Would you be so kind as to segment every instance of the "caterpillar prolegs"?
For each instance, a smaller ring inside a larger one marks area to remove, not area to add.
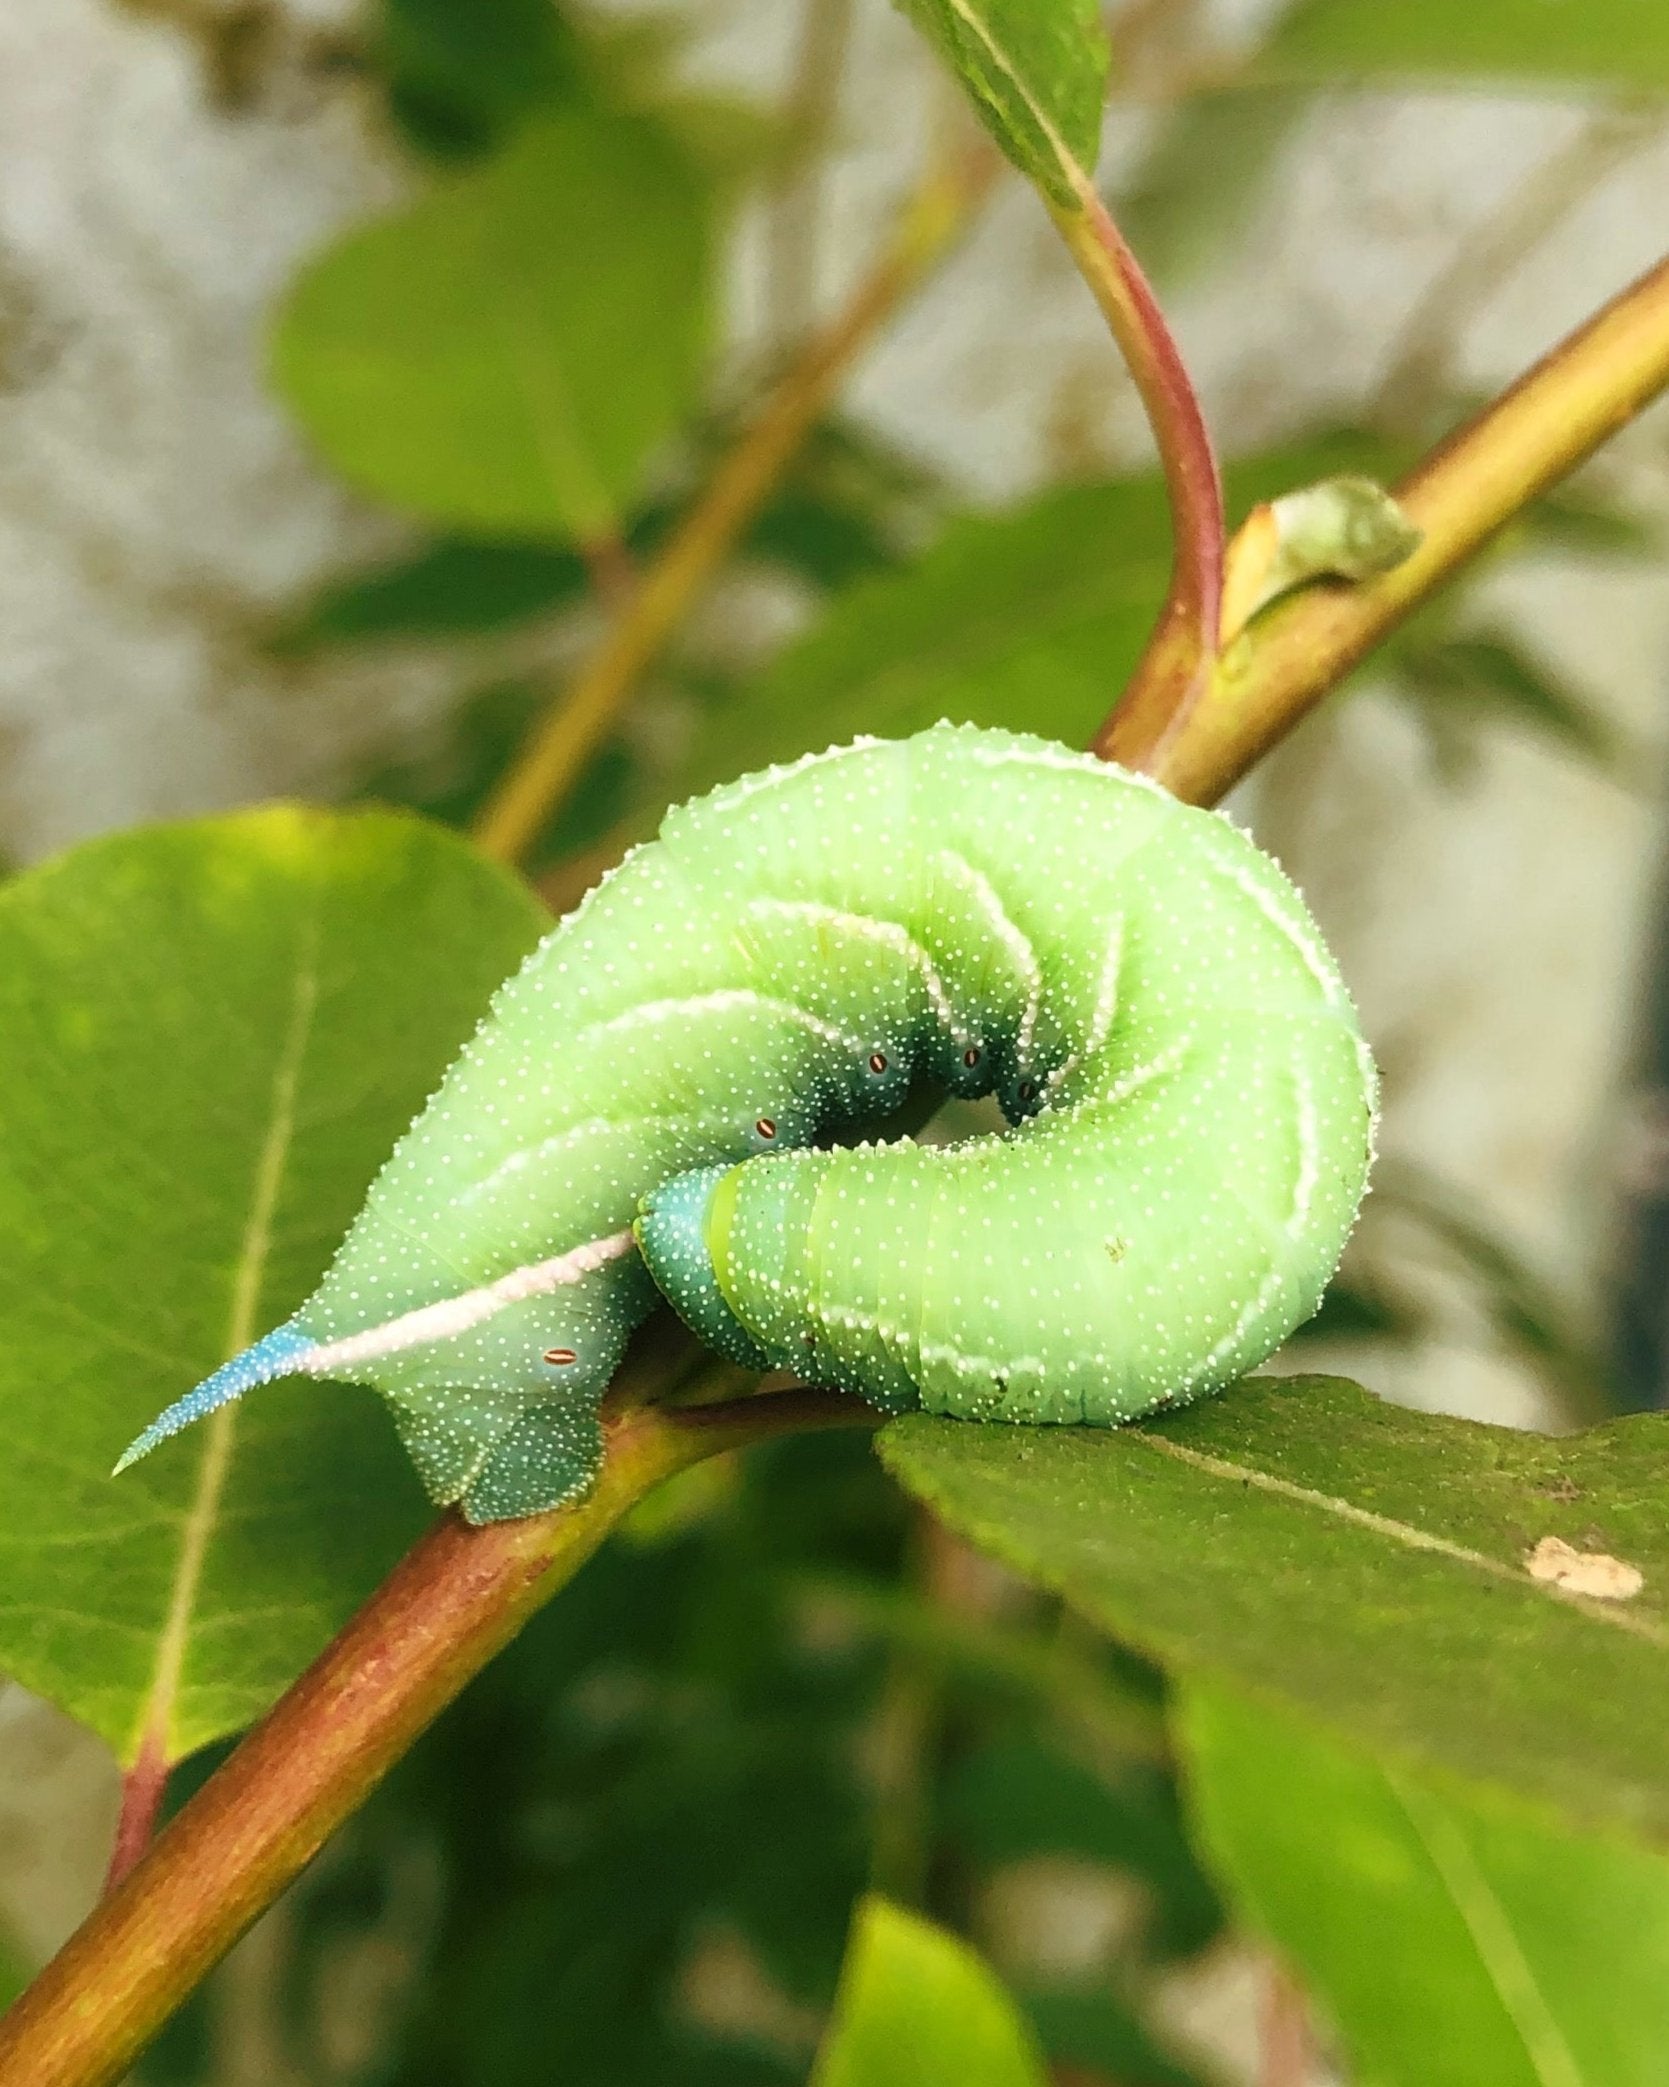
[[[890,1412],[913,1407],[979,1420],[1114,1425],[1215,1390],[1258,1362],[1315,1309],[1353,1221],[1369,1165],[1376,1077],[1346,990],[1297,894],[1273,863],[1223,817],[1184,806],[1151,781],[1034,737],[944,724],[902,742],[864,740],[748,777],[681,807],[534,950],[387,1163],[318,1290],[298,1313],[161,1415],[123,1462],[252,1386],[296,1371],[373,1385],[387,1397],[429,1492],[480,1523],[549,1508],[585,1490],[600,1460],[599,1402],[630,1333],[663,1292],[705,1341],[736,1359],[849,1389]],[[952,1146],[819,1143],[843,1123],[884,1117],[923,1078],[952,1096],[996,1095],[1009,1129]]]

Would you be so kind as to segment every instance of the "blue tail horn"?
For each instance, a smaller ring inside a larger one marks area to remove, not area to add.
[[[286,1322],[232,1358],[156,1418],[123,1453],[111,1475],[119,1475],[169,1437],[235,1399],[249,1389],[296,1372],[303,1356],[318,1343],[294,1321]]]

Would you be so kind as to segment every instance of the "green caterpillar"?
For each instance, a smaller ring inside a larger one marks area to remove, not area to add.
[[[629,1334],[663,1292],[704,1341],[735,1360],[846,1388],[890,1412],[915,1407],[980,1420],[1113,1425],[1215,1390],[1261,1360],[1316,1308],[1365,1190],[1376,1080],[1346,989],[1293,887],[1235,827],[1135,775],[1037,738],[943,724],[902,742],[865,740],[747,778],[679,808],[532,953],[383,1169],[321,1286],[299,1313],[162,1414],[123,1462],[255,1384],[298,1371],[371,1384],[385,1394],[429,1492],[479,1523],[547,1509],[583,1492],[600,1462],[599,1403]],[[953,1096],[997,1095],[1010,1131],[952,1146],[818,1144],[837,1125],[883,1117],[922,1079]]]

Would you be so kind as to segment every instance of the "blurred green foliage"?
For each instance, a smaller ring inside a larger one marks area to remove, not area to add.
[[[1356,1752],[1301,1720],[1209,1685],[1189,1688],[1181,1709],[1191,1791],[1206,1846],[1216,1853],[1236,1894],[1291,1958],[1308,1969],[1352,2050],[1363,2087],[1420,2076],[1433,2087],[1547,2087],[1548,2081],[1604,2081],[1607,2087],[1652,2087],[1661,2079],[1669,2029],[1669,1861],[1613,1840],[1564,1832],[1546,1816],[1497,1794],[1466,1790]]]
[[[804,2080],[838,1974],[850,1910],[867,1877],[879,1796],[868,1765],[891,1694],[932,1655],[892,1650],[858,1619],[805,1593],[828,1581],[885,1595],[904,1565],[909,1518],[863,1441],[835,1437],[783,1443],[730,1470],[695,1521],[658,1540],[617,1541],[482,1675],[395,1771],[328,1864],[291,1895],[266,2003],[286,2059],[311,2081],[376,2081],[390,2087],[511,2087],[531,2078],[650,2087]],[[1164,1759],[1132,1758],[1120,1719],[1098,1749],[1090,1725],[1062,1745],[1052,1683],[962,1665],[943,1675],[931,1901],[940,1918],[962,1925],[1000,1879],[1030,1858],[1072,1856],[1092,1874],[1131,1879],[1145,1912],[1109,1962],[1037,1996],[1042,2034],[1063,2055],[1121,2034],[1132,2048],[1152,2049],[1118,1990],[1140,1991],[1149,1967],[1204,1948],[1218,1931],[1216,1901],[1183,1836]],[[399,1978],[380,2047],[356,2066],[331,2070],[345,1969],[400,1936]],[[213,1987],[173,2025],[142,2073],[154,2085],[208,2079]],[[1089,1641],[1076,1658],[1115,1702],[1136,1686],[1157,1704],[1157,1678]],[[1047,1643],[1050,1605],[1027,1602],[1012,1627]],[[1129,2077],[1162,2087],[1185,2077],[1174,2060]],[[401,1896],[423,1903],[415,1934],[402,1927]]]
[[[25,1987],[29,1975],[21,1952],[4,1934],[0,1934],[0,2010],[4,2009]]]
[[[276,386],[325,455],[358,485],[418,514],[483,531],[589,544],[612,537],[656,446],[670,437],[694,405],[707,340],[709,204],[694,166],[660,127],[643,118],[574,109],[525,125],[497,155],[445,180],[401,213],[352,235],[303,272],[278,320],[273,355]]]
[[[812,2076],[812,2087],[955,2087],[974,2079],[989,2087],[1046,2087],[1041,2057],[1022,2017],[987,1967],[964,1942],[879,1896],[859,1905],[835,2009]]]

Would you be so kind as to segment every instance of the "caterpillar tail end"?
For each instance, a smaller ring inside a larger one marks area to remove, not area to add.
[[[247,1390],[297,1372],[303,1367],[303,1357],[319,1344],[293,1320],[283,1324],[228,1361],[160,1415],[129,1445],[113,1468],[112,1476],[120,1475],[166,1439],[241,1396]]]

